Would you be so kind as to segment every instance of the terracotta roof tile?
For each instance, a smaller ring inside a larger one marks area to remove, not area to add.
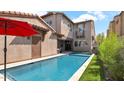
[[[48,32],[49,30],[45,28],[38,26],[34,24],[32,24],[32,27],[37,30]]]
[[[31,13],[20,12],[14,11],[0,11],[1,16],[2,14],[5,15],[10,15],[22,17],[34,17],[38,16]]]

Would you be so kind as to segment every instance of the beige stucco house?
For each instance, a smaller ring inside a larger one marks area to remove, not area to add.
[[[64,14],[65,13],[59,12],[49,12],[45,15],[41,16],[49,25],[55,29],[57,33],[61,35],[62,36],[57,38],[58,42],[58,48],[62,50],[60,51],[71,51],[69,50],[78,51],[85,51],[92,52],[93,47],[95,47],[95,32],[94,21],[91,20],[87,21],[86,21],[75,23]]]
[[[108,31],[107,32],[107,36],[108,36],[110,32],[114,32],[118,35],[116,36],[122,37],[120,36],[124,36],[124,12],[122,11],[118,16],[117,14],[109,24]]]
[[[11,36],[7,36],[7,50],[8,48],[7,55],[7,63],[15,62],[30,59],[38,58],[46,56],[53,55],[57,54],[57,35],[55,30],[46,23],[43,19],[36,15],[31,14],[12,11],[0,11],[0,17],[12,19],[27,22],[32,25],[32,27],[40,33],[40,34],[30,37],[21,37]],[[3,53],[4,43],[4,36],[0,35],[0,64],[3,64],[4,52]]]

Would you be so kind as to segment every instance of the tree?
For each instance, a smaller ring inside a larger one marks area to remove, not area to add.
[[[99,34],[98,34],[96,38],[97,44],[100,45],[103,41],[105,37],[103,32]]]

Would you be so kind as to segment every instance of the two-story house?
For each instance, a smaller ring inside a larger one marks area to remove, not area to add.
[[[75,23],[64,14],[65,13],[59,12],[49,12],[45,15],[41,16],[46,22],[47,23],[59,34],[57,39],[58,43],[57,41],[58,49],[60,49],[62,51],[67,51],[71,50],[76,51],[87,51],[92,52],[93,47],[95,47],[95,32],[94,21],[90,20],[81,22]]]

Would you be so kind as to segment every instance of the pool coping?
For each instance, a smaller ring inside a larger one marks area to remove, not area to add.
[[[36,63],[34,62],[45,60],[56,57],[68,54],[70,53],[62,53],[60,54],[54,55],[40,58],[27,60],[23,61],[19,61],[14,63],[7,64],[7,67],[5,68],[9,68],[13,67],[27,64],[32,63]],[[0,69],[1,71],[4,67],[4,65],[0,65]]]
[[[79,81],[79,80],[81,76],[84,72],[88,66],[94,56],[94,54],[92,54],[81,67],[76,71],[68,81]]]
[[[21,61],[14,63],[7,64],[7,68],[9,68],[23,65],[31,63],[34,63],[38,61],[45,60],[52,58],[53,58],[64,55],[72,53],[73,52],[66,52],[68,53],[63,53],[55,55],[45,57],[34,59],[29,60]],[[80,68],[76,71],[68,81],[78,81],[85,70],[90,62],[91,62],[92,57],[93,59],[94,54],[92,54]],[[3,81],[4,77],[4,75],[0,74],[0,81]],[[4,66],[5,65],[0,65],[0,70],[2,70]],[[7,78],[7,81],[13,81],[11,80]]]

